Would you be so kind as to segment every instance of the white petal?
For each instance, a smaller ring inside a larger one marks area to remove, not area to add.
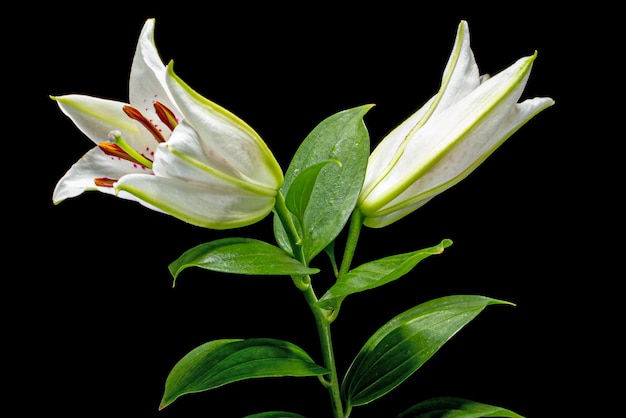
[[[181,153],[203,165],[206,166],[207,170],[218,171],[224,174],[245,181],[246,177],[224,159],[221,154],[214,149],[212,141],[202,141],[198,133],[189,123],[186,119],[178,125],[170,138],[162,148],[166,148]],[[157,168],[156,171],[161,174],[161,168]]]
[[[154,124],[159,129],[163,131],[166,139],[169,135],[169,128],[161,122],[154,109],[153,102],[159,101],[181,118],[181,114],[170,95],[165,82],[165,67],[158,53],[154,40],[155,19],[148,19],[145,23],[140,35],[131,67],[129,86],[129,102]]]
[[[387,135],[376,147],[370,155],[361,194],[361,200],[365,199],[371,192],[388,173],[400,157],[404,149],[403,144],[407,138],[410,131],[424,116],[434,101],[437,96],[433,96],[428,102]]]
[[[132,194],[144,204],[150,207],[156,207],[166,213],[191,224],[212,229],[228,229],[240,227],[252,224],[262,219],[270,213],[275,201],[274,197],[261,196],[241,190],[234,192],[230,189],[226,189],[173,179],[153,176],[135,175],[129,175],[122,178],[116,185],[116,190]]]
[[[233,193],[237,193],[239,189],[245,189],[251,192],[272,197],[276,195],[276,189],[262,187],[255,183],[250,183],[247,179],[243,179],[236,173],[224,171],[220,161],[215,159],[220,155],[215,156],[206,148],[207,144],[202,143],[196,131],[184,120],[176,128],[170,140],[166,143],[160,144],[155,155],[153,170],[157,176],[170,178],[197,183],[212,187],[217,186],[225,190],[230,189]]]
[[[420,202],[429,199],[453,186],[469,175],[473,171],[490,155],[515,132],[536,114],[554,104],[552,98],[533,98],[516,105],[512,108],[505,120],[501,123],[500,127],[480,148],[470,149],[466,147],[470,143],[464,143],[452,150],[448,156],[437,164],[425,175],[413,184],[405,191],[379,211],[384,213],[393,211],[408,204],[413,208],[413,202]],[[411,211],[418,208],[414,207]]]
[[[364,225],[373,228],[381,228],[386,226],[406,216],[412,212],[418,209],[424,205],[433,198],[431,196],[430,198],[424,199],[410,205],[402,207],[394,211],[384,212],[386,211],[381,211],[382,214],[378,214],[371,217],[367,217],[364,221]]]
[[[443,73],[439,92],[417,111],[386,136],[371,154],[369,161],[361,199],[364,199],[379,182],[389,172],[405,150],[404,145],[421,126],[427,123],[428,119],[442,112],[469,94],[480,85],[482,80],[472,51],[470,47],[470,38],[467,22],[461,21],[458,28],[456,38],[452,51]]]
[[[492,152],[503,142],[516,132],[520,128],[524,125],[537,114],[542,111],[555,104],[555,102],[552,98],[546,97],[534,97],[536,98],[528,99],[515,105],[511,110],[497,132],[495,133],[495,137],[500,139],[496,142],[487,144],[490,149],[481,151],[481,154],[485,156],[490,154]]]
[[[145,139],[140,138],[140,134],[136,122],[129,118],[122,109],[126,103],[84,95],[71,94],[60,96],[52,97],[57,103],[62,112],[71,119],[80,130],[95,143],[97,144],[103,141],[108,141],[108,135],[113,130],[119,130],[126,141],[133,145],[138,146],[145,145]]]
[[[465,97],[481,84],[481,79],[474,55],[470,46],[470,37],[468,25],[466,21],[461,21],[458,28],[455,43],[450,57],[443,74],[438,101],[434,114],[445,110]]]
[[[144,167],[135,165],[131,162],[104,154],[99,148],[93,148],[74,164],[58,182],[53,193],[53,203],[57,204],[68,198],[74,197],[79,195],[85,191],[92,191],[96,190],[104,193],[115,194],[114,189],[109,187],[97,187],[94,183],[94,178],[108,178],[116,180],[130,173],[152,173]],[[133,196],[132,200],[137,200]]]
[[[194,91],[174,74],[171,62],[168,68],[166,81],[171,92],[186,119],[198,133],[203,143],[209,144],[211,151],[219,154],[219,158],[234,170],[246,177],[249,182],[257,183],[266,187],[276,189],[282,184],[283,178],[282,170],[267,146],[255,131],[235,115],[203,97]]]
[[[504,71],[482,83],[469,95],[444,111],[432,117],[410,140],[403,155],[391,171],[368,197],[379,208],[394,200],[398,202],[397,198],[414,183],[429,173],[438,165],[441,171],[452,170],[448,177],[455,175],[455,170],[461,171],[481,156],[481,152],[500,139],[494,136],[498,131],[519,98],[525,86],[536,54],[519,60]],[[424,183],[423,187],[415,188],[410,193],[420,194],[432,187],[436,187],[441,178],[435,173],[430,182]],[[411,194],[405,193],[403,199]]]

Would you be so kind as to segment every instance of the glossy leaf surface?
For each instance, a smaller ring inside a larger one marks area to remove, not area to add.
[[[439,245],[409,253],[401,254],[387,257],[360,265],[347,273],[341,276],[338,280],[320,299],[318,306],[328,309],[337,309],[344,298],[349,295],[378,287],[400,278],[409,272],[421,261],[431,255],[437,254],[441,254],[443,250],[452,244],[451,240],[445,239]]]
[[[301,223],[304,216],[304,213],[308,205],[318,176],[320,172],[328,163],[333,162],[337,163],[340,167],[341,164],[336,160],[328,160],[313,165],[301,171],[291,184],[289,191],[286,197],[286,207],[296,216]]]
[[[355,108],[342,111],[325,119],[313,129],[297,150],[285,175],[285,180],[281,189],[284,196],[289,195],[291,185],[302,171],[321,162],[336,160],[341,164],[327,164],[318,175],[313,189],[310,194],[300,227],[303,251],[307,263],[333,241],[341,231],[349,218],[356,204],[364,179],[370,151],[369,135],[362,118],[373,105],[364,105]],[[279,218],[275,217],[274,227],[277,241],[282,248],[292,253],[290,244]]]
[[[354,406],[366,404],[386,394],[409,377],[437,352],[444,344],[462,328],[479,314],[486,306],[494,304],[511,304],[507,302],[477,295],[454,295],[431,300],[415,307],[397,316],[382,327],[369,339],[360,351],[350,367],[342,385],[342,391],[348,404]]]
[[[245,340],[229,339],[217,340],[208,342],[196,348],[183,357],[172,369],[166,381],[164,394],[161,402],[160,409],[164,408],[182,395],[204,391],[216,388],[229,383],[254,378],[291,376],[292,377],[318,376],[328,373],[327,369],[317,365],[306,352],[294,344],[279,340],[262,338]]]
[[[213,271],[251,275],[301,275],[318,273],[318,269],[307,267],[280,248],[259,240],[247,238],[226,238],[199,245],[185,252],[175,261],[169,265],[169,269],[175,280],[181,271],[190,267],[197,267]]]
[[[491,405],[454,397],[440,397],[427,400],[413,406],[397,416],[398,418],[471,418],[492,417],[515,418],[524,418],[520,415],[507,409]]]

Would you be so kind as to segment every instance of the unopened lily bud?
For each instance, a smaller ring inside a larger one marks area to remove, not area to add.
[[[467,176],[510,136],[539,112],[554,104],[552,98],[534,98],[518,103],[529,76],[536,53],[520,59],[494,77],[480,75],[470,46],[468,24],[463,20],[459,25],[453,50],[444,72],[440,89],[426,104],[386,136],[371,154],[358,206],[364,217],[364,225],[375,228],[387,226],[414,211]]]

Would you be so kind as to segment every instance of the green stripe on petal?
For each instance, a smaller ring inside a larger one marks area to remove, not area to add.
[[[150,175],[126,175],[116,183],[115,189],[118,194],[128,193],[134,196],[149,207],[153,207],[188,223],[202,227],[219,230],[237,228],[253,224],[261,220],[271,212],[275,201],[274,197],[264,196],[230,188],[209,187],[205,185],[168,178],[158,177]]]
[[[256,182],[268,187],[278,189],[283,183],[283,174],[281,168],[265,143],[261,138],[249,125],[232,113],[203,97],[192,89],[174,73],[172,61],[167,68],[167,84],[178,106],[184,114],[186,119],[198,133],[201,139],[210,144],[214,151],[251,181]]]
[[[169,151],[181,161],[202,171],[211,176],[230,184],[236,188],[248,191],[255,194],[265,196],[276,196],[277,190],[256,184],[231,176],[208,165],[196,159],[192,158],[188,155],[170,147],[168,147]]]
[[[409,142],[405,156],[383,180],[362,205],[363,212],[367,215],[379,215],[378,211],[390,203],[443,160],[462,142],[479,143],[490,139],[519,97],[526,83],[536,54],[520,59],[504,71],[483,83],[465,98],[430,120]],[[487,126],[487,130],[479,132],[477,128]],[[415,200],[420,200],[428,196],[421,196]]]
[[[71,94],[60,96],[49,96],[55,100],[65,115],[69,117],[84,134],[97,144],[103,141],[108,141],[108,136],[111,130],[120,130],[126,137],[135,136],[140,132],[135,122],[124,113],[122,109],[127,103],[105,99],[85,95]]]
[[[211,143],[202,139],[185,118],[176,128],[167,143],[161,144],[155,154],[154,171],[157,176],[170,177],[208,185],[215,184],[247,190],[252,193],[267,196],[276,196],[277,190],[250,180],[227,160],[214,150]]]

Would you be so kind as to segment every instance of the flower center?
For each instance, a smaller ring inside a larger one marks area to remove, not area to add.
[[[139,164],[150,169],[152,168],[152,161],[132,148],[123,138],[120,131],[114,130],[109,133],[110,143],[102,142],[98,145],[106,154],[119,157]]]
[[[111,142],[101,142],[97,145],[105,154],[124,159],[147,168],[151,170],[153,161],[137,151],[123,139],[120,131],[114,130],[109,133],[109,138]],[[159,143],[166,142],[166,139],[158,128],[138,110],[130,105],[125,105],[123,110],[130,118],[137,121],[149,131]],[[157,116],[171,131],[177,126],[178,121],[174,113],[168,107],[157,101],[153,102]],[[116,180],[108,178],[95,178],[94,181],[97,186],[106,187],[112,187]]]

